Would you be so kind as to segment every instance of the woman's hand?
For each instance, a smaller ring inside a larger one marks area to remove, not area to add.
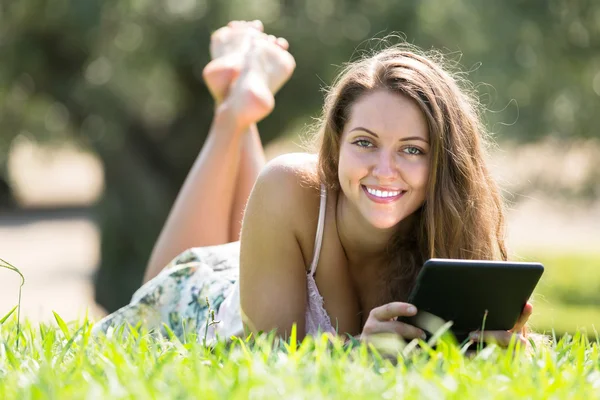
[[[417,311],[416,307],[408,303],[398,302],[392,302],[376,308],[372,309],[362,331],[361,336],[361,341],[370,341],[378,335],[385,334],[396,334],[407,340],[411,340],[417,338],[425,339],[425,333],[420,329],[408,324],[395,320],[399,317],[408,317],[416,315]]]
[[[483,341],[495,343],[502,347],[507,347],[509,344],[513,336],[525,346],[528,345],[525,326],[533,311],[533,307],[531,303],[526,303],[519,318],[513,328],[507,331],[484,331],[483,336]],[[469,336],[472,341],[477,342],[481,340],[481,331],[471,332]]]

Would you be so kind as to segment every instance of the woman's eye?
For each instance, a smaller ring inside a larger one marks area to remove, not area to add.
[[[354,144],[360,147],[365,147],[363,148],[372,147],[372,143],[367,140],[361,139],[354,141]]]
[[[420,155],[424,153],[419,148],[412,146],[410,146],[403,149],[404,152],[411,155]]]

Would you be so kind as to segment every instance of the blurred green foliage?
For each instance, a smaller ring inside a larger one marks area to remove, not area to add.
[[[554,329],[558,335],[568,332],[572,333],[579,329],[585,329],[590,337],[595,337],[596,331],[600,331],[600,252],[592,253],[560,253],[559,249],[555,251],[538,251],[527,255],[525,259],[544,263],[545,271],[536,289],[532,298],[534,306],[534,313],[531,321],[534,329],[540,331],[550,332]]]
[[[548,265],[544,278],[541,283],[544,292],[552,293],[552,301],[558,303],[566,304],[572,306],[595,306],[600,308],[600,254],[574,254],[564,255],[557,256],[547,255],[541,255],[535,259],[540,260]]]
[[[0,175],[5,175],[7,152],[15,136],[24,135],[48,143],[73,142],[101,157],[105,171],[106,191],[96,211],[102,231],[102,265],[96,280],[98,301],[110,311],[126,302],[140,281],[149,252],[178,190],[207,133],[214,107],[200,76],[209,59],[208,48],[210,33],[233,19],[262,19],[269,33],[288,38],[298,66],[294,76],[277,97],[276,110],[258,126],[265,143],[318,114],[322,101],[321,88],[332,82],[339,65],[382,43],[366,39],[400,31],[408,41],[426,49],[433,47],[447,53],[449,60],[469,72],[464,76],[475,84],[482,104],[489,110],[485,115],[489,129],[508,139],[533,140],[550,135],[561,138],[600,136],[596,128],[600,120],[600,3],[592,0],[513,0],[498,2],[483,0],[433,0],[411,1],[367,0],[23,0],[0,2]]]

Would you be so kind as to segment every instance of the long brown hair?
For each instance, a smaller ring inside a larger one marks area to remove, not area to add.
[[[389,265],[382,272],[382,281],[388,289],[382,292],[382,301],[405,300],[424,259],[432,258],[507,260],[507,253],[504,241],[505,226],[503,204],[499,191],[485,164],[487,134],[481,122],[478,103],[470,91],[459,86],[460,81],[442,68],[442,60],[439,54],[423,55],[406,44],[385,49],[374,55],[350,64],[345,68],[327,94],[317,138],[320,142],[318,167],[320,182],[339,192],[338,166],[340,141],[345,124],[349,119],[351,107],[360,97],[375,90],[385,90],[408,97],[418,105],[428,123],[431,153],[430,170],[426,199],[423,205],[414,215],[414,228],[409,235],[397,233],[388,244]]]

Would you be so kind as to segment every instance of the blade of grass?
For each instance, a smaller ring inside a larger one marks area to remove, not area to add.
[[[63,319],[54,311],[53,312],[54,316],[57,323],[59,327],[63,333],[66,339],[69,340],[70,338],[70,334],[67,326]]]
[[[284,344],[289,354],[293,355],[296,353],[297,349],[297,325],[294,323],[292,326],[291,333],[289,339],[289,345],[286,343]]]
[[[5,260],[0,257],[0,268],[5,268],[13,271],[20,275],[21,279],[21,283],[19,287],[17,308],[17,340],[16,345],[17,351],[19,347],[20,327],[20,310],[21,300],[22,288],[25,282],[24,275],[20,271],[20,270]]]
[[[477,350],[478,352],[482,351],[482,350],[484,346],[484,338],[485,328],[488,312],[488,310],[485,310],[482,325],[480,337],[477,346]]]
[[[18,307],[18,305],[17,305],[12,309],[1,319],[0,320],[0,325],[2,325],[13,313]]]
[[[427,344],[431,347],[433,347],[444,334],[449,331],[453,324],[453,321],[449,321],[445,323],[432,335],[432,336],[427,342]]]
[[[77,336],[84,330],[84,326],[81,326],[73,335],[68,341],[67,343],[62,350],[60,355],[58,359],[58,363],[59,365],[63,363],[64,358],[69,350],[72,346]]]
[[[20,364],[14,353],[11,349],[9,345],[7,343],[3,343],[4,349],[4,354],[6,358],[14,369],[18,371]]]

